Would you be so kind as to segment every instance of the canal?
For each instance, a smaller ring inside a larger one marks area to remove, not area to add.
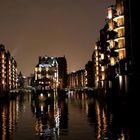
[[[127,106],[119,103],[117,105],[109,104],[91,97],[89,98],[86,93],[81,93],[69,92],[67,98],[60,99],[56,97],[53,102],[35,101],[32,97],[30,93],[23,93],[12,99],[0,99],[0,140],[50,140],[107,140],[128,140],[130,139],[135,140],[133,130],[132,120],[129,119],[129,113]]]

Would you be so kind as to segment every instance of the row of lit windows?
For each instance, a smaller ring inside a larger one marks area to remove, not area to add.
[[[50,69],[47,67],[37,67],[35,68],[35,72],[41,71],[40,72],[43,70],[44,71],[48,71]]]

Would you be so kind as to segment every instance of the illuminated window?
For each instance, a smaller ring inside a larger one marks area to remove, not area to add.
[[[110,61],[111,65],[115,65],[115,60],[112,56],[110,59]]]
[[[114,26],[114,24],[112,20],[110,20],[108,24],[109,24],[109,30],[113,30]]]
[[[99,73],[99,71],[96,71],[96,75],[100,74]]]
[[[54,77],[57,77],[57,73],[54,73]]]
[[[123,37],[125,35],[124,28],[122,28],[118,30],[118,37]]]
[[[5,82],[3,78],[2,80],[2,84],[5,84]]]
[[[4,58],[4,54],[2,54],[2,60]]]
[[[99,81],[99,76],[96,76],[96,81]]]
[[[117,3],[117,8],[116,6],[117,14],[117,15],[121,15],[125,12],[124,11],[123,1],[121,1]]]
[[[95,46],[95,50],[97,50],[97,46]]]
[[[118,39],[118,44],[119,48],[124,48],[125,46],[125,39],[120,39],[119,41]]]
[[[99,65],[98,61],[96,61],[96,65]]]
[[[102,75],[101,79],[104,80],[105,80],[105,73],[102,73]]]
[[[115,42],[112,40],[110,40],[110,48],[113,48],[115,46]]]
[[[42,69],[40,66],[39,69],[40,73]]]
[[[98,56],[98,51],[96,51],[96,56]]]
[[[126,56],[125,50],[120,50],[119,53],[119,59],[124,59]]]
[[[104,71],[105,69],[105,67],[103,66],[101,66],[101,71]]]
[[[104,57],[104,54],[101,54],[101,58],[103,61]]]
[[[96,67],[96,71],[100,70],[98,69],[100,68]]]
[[[38,70],[37,66],[35,69],[35,72],[39,71]]]
[[[108,10],[108,19],[112,19],[113,14],[113,10],[112,7],[109,7]]]
[[[100,58],[96,57],[96,61],[99,61],[99,59]]]
[[[38,74],[38,79],[41,79],[41,74]]]
[[[121,19],[120,17],[117,21],[117,25],[120,26],[124,25],[124,17],[123,15]]]

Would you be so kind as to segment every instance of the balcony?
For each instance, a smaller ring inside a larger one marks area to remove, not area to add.
[[[115,26],[117,27],[113,29],[115,30],[113,31],[118,32],[118,30],[124,30],[125,26],[124,28],[124,25],[119,25],[121,26]]]
[[[118,38],[118,35],[117,35],[114,40],[114,41],[118,42],[118,40],[121,40],[122,38],[122,40],[126,38],[123,36],[119,36]]]
[[[114,15],[116,16],[112,19],[116,22],[117,22],[118,19],[124,18],[124,15]]]

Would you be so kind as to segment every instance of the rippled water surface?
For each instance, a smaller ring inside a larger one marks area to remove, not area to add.
[[[111,104],[109,105],[103,102],[101,102],[96,99],[92,98],[88,98],[85,93],[78,93],[70,92],[67,98],[60,99],[56,98],[53,102],[46,102],[42,100],[38,101],[33,99],[30,93],[24,93],[20,95],[13,99],[7,100],[0,99],[0,140],[37,140],[41,139],[48,140],[107,140],[128,140],[133,138],[133,129],[130,121],[128,115],[128,109],[124,106],[118,105],[114,106]]]

